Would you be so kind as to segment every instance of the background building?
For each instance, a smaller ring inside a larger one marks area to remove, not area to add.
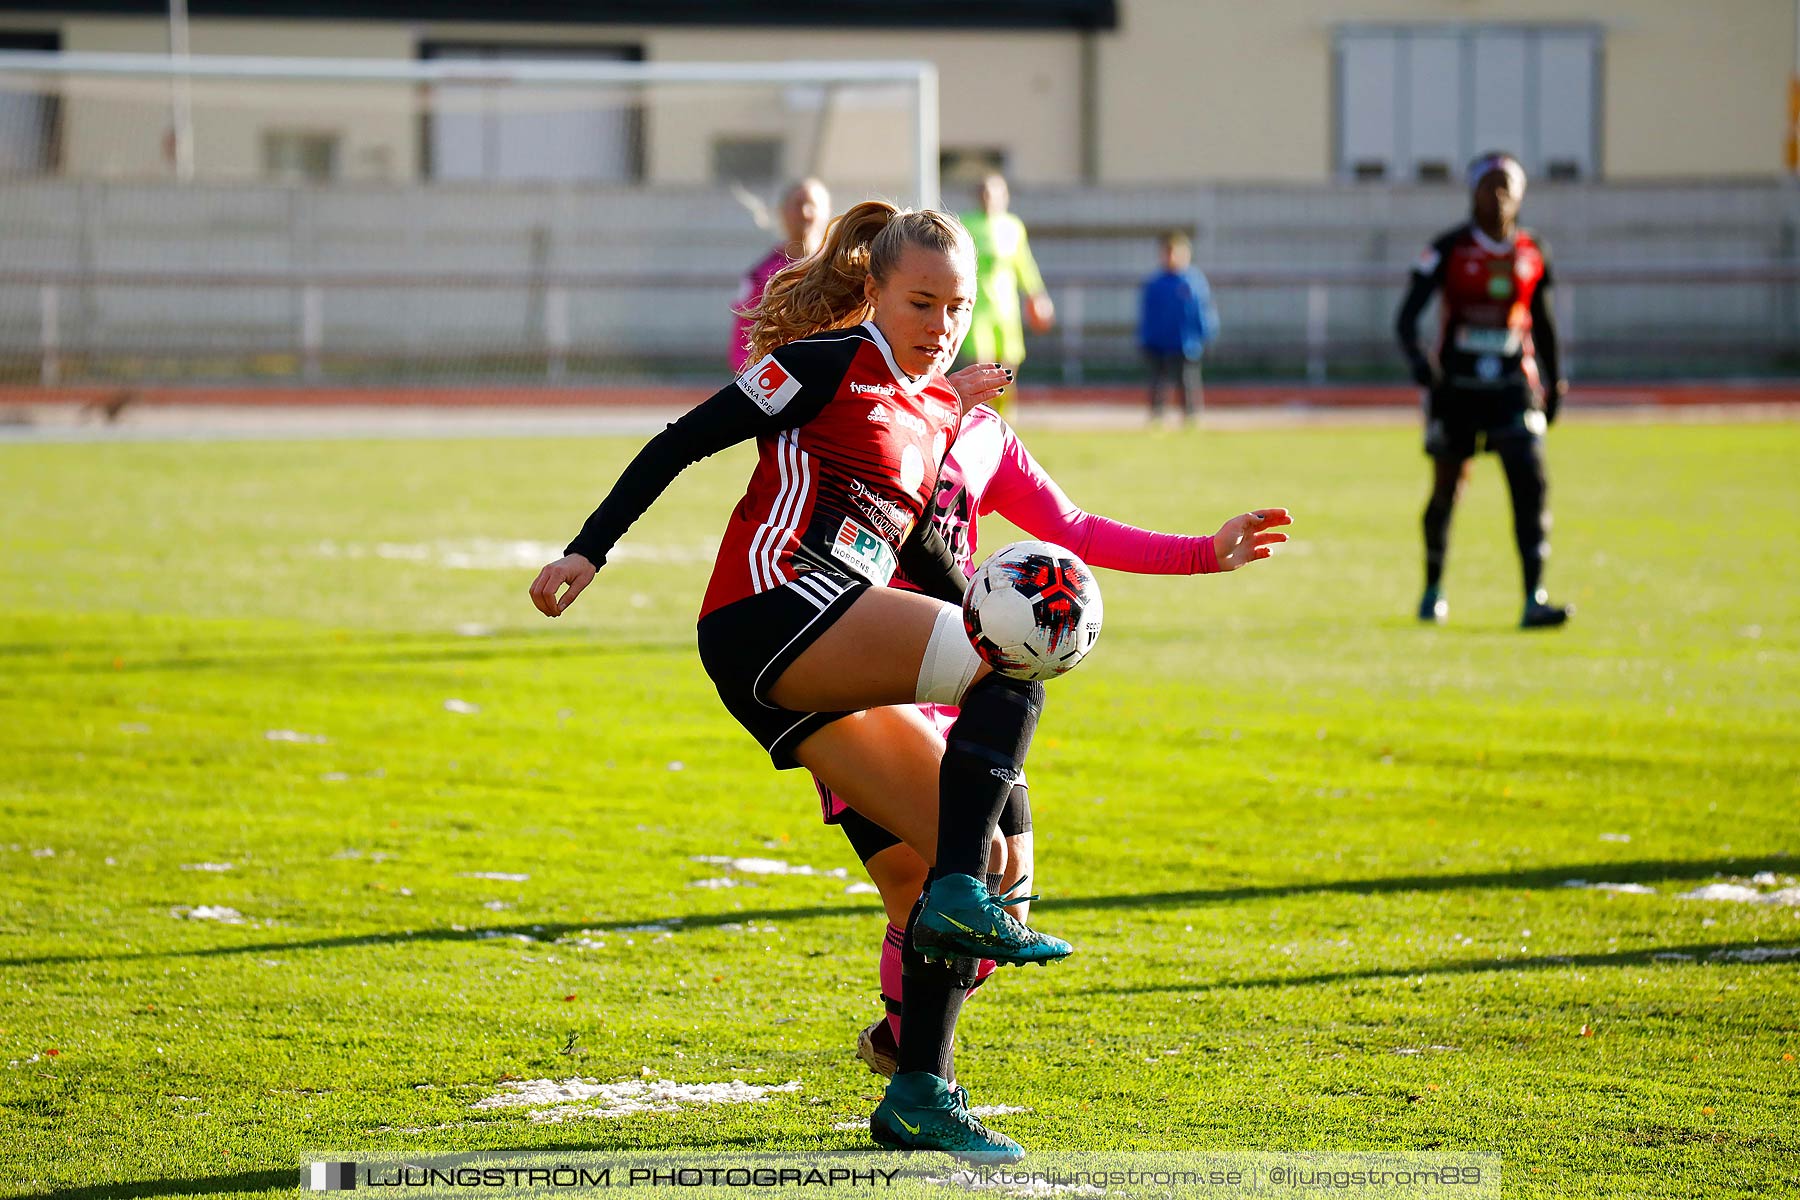
[[[518,64],[926,61],[936,67],[944,202],[960,207],[983,171],[1007,171],[1063,317],[1032,349],[1032,371],[1070,382],[1131,370],[1134,290],[1163,230],[1186,230],[1217,285],[1227,333],[1211,359],[1217,372],[1348,380],[1397,372],[1388,326],[1406,265],[1430,236],[1463,214],[1462,164],[1481,149],[1512,149],[1534,177],[1525,217],[1554,244],[1577,372],[1744,375],[1800,366],[1800,189],[1786,170],[1798,9],[1793,0],[1575,0],[988,0],[512,3],[193,1],[192,54],[305,58],[350,64],[460,63],[453,81],[170,80],[0,70],[0,358],[15,377],[169,376],[599,380],[716,369],[738,271],[768,245],[755,218],[788,178],[814,172],[847,199],[912,195],[911,94],[899,86],[530,87],[499,78]],[[161,0],[0,1],[0,48],[166,56],[171,34]]]
[[[1488,145],[1513,146],[1535,173],[1573,180],[1768,176],[1783,170],[1797,26],[1793,0],[1574,0],[1269,0],[1249,5],[1220,0],[901,0],[869,3],[596,2],[471,5],[415,0],[297,4],[197,0],[191,7],[191,51],[203,55],[684,61],[915,59],[936,63],[942,84],[943,147],[951,175],[995,164],[1029,184],[1439,179]],[[293,113],[197,147],[217,171],[363,179],[555,178],[690,183],[731,173],[790,174],[806,166],[770,156],[783,114],[752,109],[716,112],[639,144],[629,112],[597,112],[567,127],[557,154],[540,135],[465,118],[422,129],[380,120],[303,122]],[[84,52],[163,52],[169,44],[164,5],[155,0],[13,1],[0,10],[0,45]],[[71,131],[67,166],[122,176],[156,170],[159,152],[87,160],[92,142]],[[12,119],[3,156],[16,167],[57,148]]]

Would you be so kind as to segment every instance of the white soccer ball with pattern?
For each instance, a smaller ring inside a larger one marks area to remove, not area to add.
[[[1026,541],[1002,547],[981,564],[972,577],[962,605],[965,630],[980,657],[996,671],[1017,679],[1043,681],[1062,675],[1079,663],[1094,646],[1102,626],[1103,608],[1099,586],[1090,568],[1068,549],[1048,542]]]

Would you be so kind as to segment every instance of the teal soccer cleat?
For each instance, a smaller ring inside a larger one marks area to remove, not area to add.
[[[942,1151],[965,1160],[988,1163],[1013,1163],[1025,1157],[1023,1147],[1006,1135],[993,1132],[968,1111],[967,1093],[934,1074],[920,1071],[894,1075],[880,1104],[870,1118],[871,1135],[878,1144],[889,1149]]]
[[[916,947],[928,960],[961,957],[988,958],[1005,964],[1046,963],[1068,956],[1073,947],[1063,940],[1031,930],[1006,912],[1006,905],[1037,897],[994,896],[980,880],[968,875],[954,873],[931,881],[913,934]]]

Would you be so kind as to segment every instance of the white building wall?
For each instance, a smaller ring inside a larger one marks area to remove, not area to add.
[[[1787,91],[1797,36],[1791,0],[1234,0],[1121,0],[1119,29],[1095,35],[1056,32],[846,31],[268,21],[199,19],[191,27],[195,53],[414,58],[422,40],[637,44],[651,60],[928,59],[939,65],[945,146],[992,146],[1005,152],[1010,172],[1021,185],[1077,183],[1082,169],[1082,38],[1093,36],[1096,58],[1095,109],[1099,182],[1319,182],[1331,177],[1334,154],[1333,46],[1338,29],[1357,22],[1429,25],[1584,23],[1602,29],[1600,146],[1603,178],[1615,181],[1675,177],[1767,176],[1782,171]],[[645,158],[654,181],[697,182],[707,177],[713,134],[772,130],[805,117],[765,101],[674,107],[646,127]],[[409,178],[419,162],[416,120],[371,95],[352,113],[293,94],[297,102],[275,107],[344,133],[346,178]],[[166,122],[154,103],[129,114],[106,111],[103,130],[85,129],[79,105],[66,113],[69,161],[113,176],[151,175],[164,168]],[[167,36],[161,20],[0,14],[0,28],[59,29],[68,50],[163,51]],[[888,136],[867,117],[846,112],[828,135],[825,157],[847,175],[879,174]],[[199,155],[223,175],[254,174],[262,159],[257,123],[200,130]]]

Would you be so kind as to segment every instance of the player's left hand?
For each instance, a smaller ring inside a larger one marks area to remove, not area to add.
[[[1055,308],[1050,296],[1046,292],[1026,296],[1025,313],[1028,325],[1034,333],[1041,334],[1047,333],[1054,327],[1055,317]]]
[[[568,608],[595,577],[597,569],[589,559],[577,552],[544,566],[530,588],[530,595],[535,607],[546,616],[557,617]],[[566,584],[567,592],[559,596]]]
[[[948,381],[957,392],[961,400],[961,411],[966,414],[977,405],[994,402],[1013,382],[1013,371],[1000,364],[973,364],[947,377]]]
[[[1567,379],[1558,379],[1546,392],[1544,399],[1544,410],[1547,424],[1553,424],[1559,412],[1560,407],[1569,390],[1569,385]]]
[[[1273,532],[1275,527],[1289,525],[1293,522],[1286,508],[1257,510],[1236,516],[1225,522],[1213,539],[1215,553],[1221,572],[1234,570],[1252,561],[1270,557],[1274,546],[1289,541],[1287,533]]]

